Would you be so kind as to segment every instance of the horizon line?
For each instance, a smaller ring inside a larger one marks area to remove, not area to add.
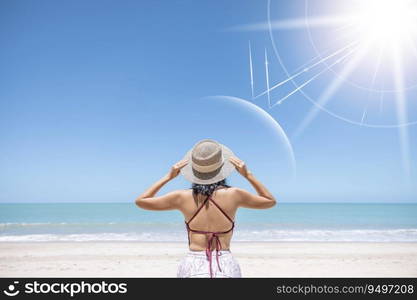
[[[362,202],[356,201],[342,201],[338,202],[330,201],[311,201],[307,202],[303,201],[280,201],[276,203],[277,207],[280,203],[283,204],[417,204],[417,200],[413,201],[397,201],[399,202],[389,201]],[[89,201],[85,202],[81,201],[73,201],[51,202],[46,201],[42,202],[0,202],[0,204],[129,204],[135,204],[135,201],[123,201],[119,202],[111,201]]]

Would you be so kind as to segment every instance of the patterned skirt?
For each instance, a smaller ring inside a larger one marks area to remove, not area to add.
[[[194,251],[190,250],[181,261],[178,268],[177,277],[184,278],[202,278],[206,277],[210,278],[210,262],[207,257],[205,251]],[[213,278],[233,278],[242,277],[240,267],[237,261],[233,256],[230,250],[221,250],[219,252],[218,261],[219,265],[217,264],[216,251],[212,251],[212,260],[211,265]]]

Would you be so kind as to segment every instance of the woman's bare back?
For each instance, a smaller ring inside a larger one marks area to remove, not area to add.
[[[192,190],[185,190],[183,194],[182,205],[180,209],[184,216],[185,221],[188,222],[202,205],[204,205],[198,213],[192,220],[189,225],[193,230],[215,232],[220,232],[229,230],[234,224],[223,214],[221,210],[228,215],[230,219],[234,220],[238,206],[238,202],[236,201],[235,188],[220,187],[210,196],[220,208],[220,209],[211,201],[205,201],[208,196],[200,195],[193,195]],[[201,251],[206,249],[210,235],[189,231],[189,238],[190,244],[189,246],[190,250]],[[230,243],[233,233],[233,229],[230,232],[218,235],[221,245],[221,250],[226,250],[230,249]],[[216,248],[214,242],[212,245],[212,250]]]

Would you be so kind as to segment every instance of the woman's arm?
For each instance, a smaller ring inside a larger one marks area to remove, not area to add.
[[[186,160],[181,160],[172,167],[169,173],[164,176],[150,187],[135,200],[136,205],[141,208],[151,210],[166,210],[177,209],[179,206],[179,201],[181,197],[181,191],[176,191],[168,193],[162,196],[156,197],[155,196],[160,189],[168,182],[178,176],[180,170],[189,162]]]
[[[259,181],[256,178],[247,168],[245,163],[239,159],[235,157],[230,158],[231,163],[235,166],[237,171],[245,178],[249,181],[256,191],[257,191],[258,195],[255,195],[246,191],[242,189],[235,188],[238,195],[239,202],[239,206],[250,208],[259,208],[259,209],[272,207],[277,203],[274,197],[264,185]]]

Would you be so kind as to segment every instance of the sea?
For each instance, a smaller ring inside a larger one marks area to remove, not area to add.
[[[187,241],[186,230],[182,214],[177,211],[149,211],[138,208],[134,203],[4,203],[0,205],[0,242],[76,242],[99,241],[162,242]],[[233,241],[318,242],[417,242],[417,204],[395,203],[376,204],[372,203],[279,203],[274,207],[266,210],[252,209],[239,209],[236,216],[236,224]]]

